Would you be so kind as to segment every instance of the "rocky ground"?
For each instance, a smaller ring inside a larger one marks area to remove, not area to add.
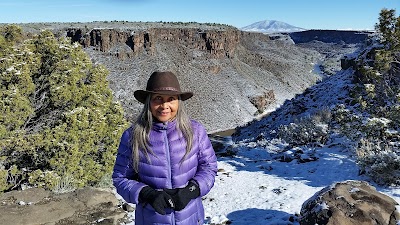
[[[111,189],[103,189],[89,188],[79,189],[68,193],[58,194],[38,188],[30,188],[23,191],[13,191],[0,195],[0,224],[9,225],[78,225],[97,224],[110,225],[119,224],[128,220],[127,215],[127,211],[132,210],[128,205],[122,205]]]

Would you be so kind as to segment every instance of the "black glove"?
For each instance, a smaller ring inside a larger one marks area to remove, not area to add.
[[[196,198],[200,196],[200,191],[199,187],[196,182],[192,181],[191,180],[187,186],[183,188],[171,189],[165,189],[165,192],[171,196],[175,204],[175,205],[174,209],[178,211],[184,209],[191,200]]]
[[[139,201],[147,203],[149,203],[155,210],[157,212],[160,214],[164,215],[166,214],[165,209],[168,208],[174,208],[174,203],[172,197],[164,191],[158,191],[148,186],[146,186],[140,191],[139,196]]]

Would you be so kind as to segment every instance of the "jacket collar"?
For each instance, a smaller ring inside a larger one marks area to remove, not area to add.
[[[157,122],[159,121],[153,122],[153,129],[156,130],[167,130],[171,128],[176,126],[176,119],[173,119],[175,120],[164,122]]]

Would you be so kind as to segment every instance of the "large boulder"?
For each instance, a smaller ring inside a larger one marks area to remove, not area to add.
[[[400,218],[399,212],[396,209],[397,202],[393,199],[379,192],[373,187],[366,182],[360,181],[346,181],[336,183],[319,191],[312,197],[303,203],[300,214],[300,225],[307,225],[370,225],[374,224],[381,225],[396,225]]]
[[[15,224],[34,225],[43,224],[52,225],[60,224],[77,225],[92,224],[115,225],[128,221],[127,212],[122,209],[119,201],[111,190],[92,188],[88,188],[78,189],[72,192],[60,194],[56,194],[52,192],[39,188],[32,188],[22,191],[15,191],[4,193],[0,196],[0,224]]]

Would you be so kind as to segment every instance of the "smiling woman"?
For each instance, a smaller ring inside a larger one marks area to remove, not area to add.
[[[201,198],[208,193],[213,186],[217,170],[216,155],[204,127],[196,121],[190,120],[185,111],[183,102],[193,96],[193,92],[182,92],[176,76],[171,72],[153,72],[148,81],[146,90],[138,90],[134,92],[135,99],[144,104],[142,111],[137,120],[122,136],[114,168],[113,181],[118,193],[128,202],[136,204],[135,217],[135,224],[145,225],[150,224],[166,224],[187,225],[204,224],[204,210]]]
[[[161,122],[171,121],[175,118],[179,106],[178,95],[168,95],[152,94],[151,96],[150,105],[150,109],[152,114],[154,118]]]

